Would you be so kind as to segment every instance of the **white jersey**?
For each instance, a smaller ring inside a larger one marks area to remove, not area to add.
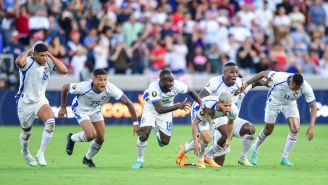
[[[208,82],[205,88],[210,94],[211,95],[219,96],[222,92],[227,92],[232,94],[233,96],[233,101],[235,104],[238,100],[239,96],[234,96],[235,91],[239,89],[242,85],[242,79],[238,77],[237,78],[235,84],[228,86],[230,85],[225,84],[224,80],[223,79],[223,75],[220,75],[216,77],[212,77]]]
[[[19,68],[20,76],[20,85],[19,90],[16,96],[15,97],[17,102],[20,98],[24,103],[35,103],[39,101],[40,99],[45,98],[45,93],[48,82],[50,75],[51,74],[52,74],[56,71],[54,63],[49,59],[48,60],[45,65],[40,65],[31,57],[27,57],[26,59],[27,63],[26,64],[23,68]]]
[[[202,100],[204,107],[209,108],[215,111],[214,116],[210,117],[212,116],[205,115],[202,109],[198,104],[197,102],[194,102],[192,108],[192,118],[197,118],[201,121],[207,122],[210,123],[215,119],[221,117],[228,116],[226,117],[230,120],[235,120],[237,117],[239,113],[239,111],[236,105],[233,102],[232,104],[230,112],[226,115],[222,112],[222,110],[217,109],[216,106],[218,102],[218,96],[209,96],[202,98]]]
[[[72,105],[72,109],[74,113],[78,112],[80,113],[84,113],[93,114],[99,112],[102,105],[108,102],[112,96],[115,100],[119,100],[124,94],[120,89],[108,81],[107,83],[104,91],[100,93],[97,93],[93,91],[93,82],[91,81],[82,81],[84,82],[77,83],[73,83],[69,84],[69,93],[77,95],[73,100]]]
[[[173,105],[173,101],[175,97],[179,94],[183,94],[188,92],[188,86],[182,82],[175,80],[174,81],[173,89],[171,91],[167,92],[163,91],[160,86],[159,84],[159,80],[155,80],[157,81],[152,82],[144,92],[143,98],[145,101],[144,110],[152,111],[153,113],[158,114],[155,110],[153,103],[160,101],[162,101],[163,105],[165,106],[169,106]]]
[[[288,80],[292,77],[293,74],[284,72],[278,72],[270,71],[267,77],[271,79],[273,84],[272,88],[269,91],[267,95],[267,101],[278,105],[286,105],[290,103],[295,103],[298,98],[304,94],[305,98],[308,103],[311,103],[315,101],[315,98],[313,90],[311,86],[304,79],[304,81],[300,89],[296,91],[291,90],[288,84]]]
[[[240,110],[242,103],[243,100],[248,92],[253,88],[255,87],[251,84],[252,85],[248,85],[244,91],[242,91],[244,92],[238,95],[234,96],[233,95],[235,101],[234,102],[238,108]]]

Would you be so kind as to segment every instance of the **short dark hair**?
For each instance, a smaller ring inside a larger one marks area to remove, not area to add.
[[[93,72],[93,76],[95,77],[99,75],[107,75],[107,71],[103,69],[97,69]]]
[[[302,85],[304,81],[303,76],[299,73],[297,73],[293,75],[292,80],[297,86],[301,86]]]
[[[36,52],[44,52],[48,51],[48,47],[43,43],[38,43],[34,46],[33,51]]]
[[[165,69],[161,71],[159,77],[160,75],[160,79],[162,79],[165,75],[169,74],[173,74],[172,73],[170,70],[166,69]]]
[[[229,62],[225,64],[224,67],[235,66],[237,66],[237,64],[233,62]]]

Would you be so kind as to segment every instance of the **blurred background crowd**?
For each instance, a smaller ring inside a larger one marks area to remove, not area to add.
[[[13,61],[23,51],[33,46],[35,42],[41,40],[49,45],[49,51],[63,62],[69,68],[70,74],[78,77],[82,80],[89,79],[94,69],[101,68],[107,69],[110,74],[147,74],[150,78],[154,78],[159,70],[166,67],[170,68],[175,75],[188,81],[188,76],[195,74],[222,74],[222,65],[229,61],[236,62],[240,68],[241,74],[252,74],[264,70],[274,70],[328,76],[328,18],[328,0],[323,0],[0,0],[0,88],[16,88],[18,84],[18,70]]]

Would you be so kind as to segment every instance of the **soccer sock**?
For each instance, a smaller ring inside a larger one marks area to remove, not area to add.
[[[184,152],[186,153],[194,149],[194,142],[195,141],[192,140],[188,141],[186,144],[185,142]]]
[[[28,150],[29,138],[31,135],[31,131],[25,132],[27,131],[22,130],[20,134],[20,137],[21,147],[23,151],[27,151]]]
[[[289,133],[287,137],[285,146],[283,154],[282,153],[282,158],[287,158],[289,153],[296,142],[297,136],[298,135],[290,132]]]
[[[263,129],[256,140],[255,144],[254,142],[254,146],[253,151],[254,149],[257,153],[258,152],[259,146],[263,143],[267,136],[264,134]]]
[[[45,130],[43,130],[42,138],[41,140],[41,144],[39,150],[39,152],[44,153],[46,148],[50,141],[53,135],[53,132],[49,132]]]
[[[81,131],[81,132],[74,134],[71,136],[72,141],[77,142],[86,142],[87,140],[86,136],[84,131]]]
[[[93,140],[92,140],[88,150],[85,156],[86,156],[87,159],[92,159],[92,157],[93,157],[97,154],[100,149],[102,145],[101,145],[95,142],[97,141]]]
[[[243,160],[247,159],[247,154],[249,150],[250,146],[251,147],[253,140],[253,136],[251,135],[246,135],[242,137],[243,145],[241,153],[240,159]]]
[[[211,158],[213,158],[214,154],[218,152],[223,150],[223,148],[216,143],[215,143],[206,154],[206,157]]]
[[[209,144],[201,142],[200,145],[201,146],[200,149],[198,157],[198,161],[204,161],[204,156],[206,149],[208,145]]]
[[[144,161],[144,155],[147,144],[147,141],[143,142],[140,141],[138,137],[137,142],[137,160],[143,163]]]

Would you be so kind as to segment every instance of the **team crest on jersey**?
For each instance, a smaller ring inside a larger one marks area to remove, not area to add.
[[[206,85],[206,87],[209,87],[210,85],[209,81]]]
[[[72,88],[74,91],[76,89],[77,85],[73,85]]]
[[[105,100],[109,98],[108,96],[102,96],[101,99],[104,100]]]
[[[201,111],[200,114],[202,116],[206,115],[205,114],[204,111]]]
[[[156,97],[157,96],[157,92],[155,91],[153,91],[152,94],[153,97]]]

